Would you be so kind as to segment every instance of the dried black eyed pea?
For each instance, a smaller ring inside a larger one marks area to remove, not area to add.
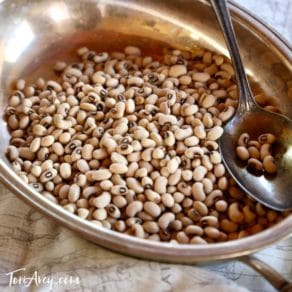
[[[159,216],[161,213],[161,208],[156,203],[149,201],[151,202],[145,202],[143,207],[146,212],[150,215],[155,218]]]
[[[112,163],[109,168],[109,171],[110,169],[111,173],[116,174],[125,174],[128,170],[128,169],[127,165],[126,165],[122,163]]]
[[[170,224],[172,222],[175,220],[175,215],[172,213],[168,212],[166,213],[165,213],[159,217],[158,222],[159,227],[163,230],[166,230],[167,228]]]
[[[246,147],[242,146],[237,146],[236,149],[236,153],[238,157],[242,160],[248,160],[250,156],[249,153],[248,149]]]
[[[245,145],[236,147],[236,153],[238,157],[242,160],[247,160],[247,164],[249,169],[253,172],[255,172],[259,174],[263,171],[269,174],[274,174],[277,170],[271,151],[271,145],[276,141],[276,137],[272,134],[268,133],[263,134],[258,137],[258,141],[253,140],[249,140],[249,137],[247,133],[243,133],[240,137],[238,141],[238,145]]]
[[[274,135],[270,133],[265,133],[267,134],[263,134],[259,136],[258,141],[262,144],[273,144],[276,140],[276,139],[275,135]]]
[[[101,181],[107,179],[109,179],[112,175],[112,173],[107,169],[101,169],[99,170],[93,171],[92,175],[92,179],[97,181]]]
[[[220,231],[217,228],[208,226],[209,227],[204,228],[204,234],[206,234],[206,236],[213,239],[217,239],[220,235]]]
[[[244,134],[241,134],[238,140],[238,146],[242,146],[246,147],[248,145],[249,139],[250,138],[248,134],[246,133],[242,133]]]
[[[117,206],[113,204],[109,204],[106,208],[107,211],[110,217],[117,218],[119,218],[121,215],[120,209]]]
[[[82,62],[69,65],[59,61],[54,68],[60,73],[60,81],[38,79],[35,85],[25,84],[24,80],[18,80],[16,90],[8,101],[9,106],[6,110],[8,126],[12,131],[10,145],[7,155],[19,176],[50,200],[61,205],[66,210],[100,227],[109,228],[128,234],[151,240],[179,243],[204,244],[229,240],[258,232],[266,226],[277,221],[277,216],[270,212],[267,219],[259,218],[264,211],[252,201],[246,199],[244,194],[226,174],[218,148],[217,140],[223,132],[222,123],[231,118],[237,105],[236,85],[232,79],[234,72],[227,59],[206,50],[198,49],[191,53],[178,50],[166,51],[163,59],[159,60],[142,56],[139,48],[128,46],[123,53],[94,52],[84,47],[77,50]],[[250,159],[260,159],[265,173],[273,172],[274,164],[270,146],[276,138],[267,133],[255,140],[250,140],[245,132],[239,139],[237,146],[246,148]],[[255,222],[254,227],[246,227],[243,223]],[[247,205],[235,205],[240,199]]]
[[[263,161],[265,157],[271,154],[271,144],[265,143],[266,144],[262,144],[260,148],[260,159]]]
[[[54,169],[48,169],[42,173],[40,177],[40,182],[44,183],[51,180],[57,175],[57,171]]]
[[[260,153],[258,148],[254,146],[250,146],[246,149],[248,149],[249,155],[251,158],[259,159],[260,157]]]
[[[247,163],[248,167],[252,170],[250,171],[254,171],[259,172],[263,170],[263,166],[262,162],[257,159],[253,158],[249,158],[251,159],[248,159]]]
[[[143,207],[143,203],[139,201],[134,201],[132,202],[127,206],[126,211],[127,216],[132,217],[134,217],[138,212],[142,211]]]
[[[122,185],[115,185],[110,189],[112,190],[110,190],[113,195],[126,195],[128,192],[128,188],[126,186]]]
[[[274,160],[273,156],[269,155],[268,155],[263,159],[263,163],[264,171],[270,174],[273,174],[277,172],[277,167],[274,161]]]

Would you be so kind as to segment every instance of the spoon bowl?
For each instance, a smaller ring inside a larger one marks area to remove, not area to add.
[[[220,137],[219,145],[223,160],[226,167],[232,176],[244,191],[261,203],[278,211],[284,211],[292,208],[292,124],[290,120],[283,116],[266,111],[258,107],[254,106],[251,110],[244,113],[238,112],[229,123],[225,126],[223,135]],[[274,145],[275,154],[275,163],[277,167],[277,173],[272,175],[263,174],[257,175],[251,172],[237,157],[235,151],[239,136],[243,133],[248,133],[251,139],[255,139],[260,135],[264,133],[271,133],[275,135],[277,139]]]
[[[223,159],[224,164],[234,179],[246,193],[264,205],[279,211],[283,211],[292,209],[292,121],[285,116],[267,111],[257,106],[254,99],[244,70],[230,16],[227,5],[225,0],[211,0],[211,2],[216,14],[227,44],[232,61],[236,77],[239,95],[239,103],[237,111],[234,117],[225,126],[223,135],[220,137],[219,146]],[[275,151],[275,163],[277,167],[277,173],[273,175],[261,174],[257,174],[250,171],[236,156],[236,149],[238,138],[243,133],[248,133],[251,139],[257,139],[261,134],[270,133],[276,136]]]

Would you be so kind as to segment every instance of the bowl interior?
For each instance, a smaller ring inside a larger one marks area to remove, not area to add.
[[[3,115],[8,96],[16,79],[20,77],[32,82],[38,77],[50,78],[54,76],[52,68],[55,62],[59,60],[72,61],[76,60],[75,52],[78,47],[85,46],[98,51],[114,51],[122,49],[126,45],[138,45],[145,54],[159,55],[164,47],[173,47],[191,50],[200,46],[228,55],[224,40],[216,20],[215,15],[207,1],[179,0],[155,1],[157,0],[139,1],[107,1],[103,0],[63,1],[52,0],[18,1],[12,0],[1,2],[0,7],[0,106],[1,113],[0,128],[2,136],[0,142],[0,158],[9,168],[9,163],[5,156],[5,151],[9,141],[9,135]],[[292,78],[291,65],[285,51],[281,50],[273,40],[263,36],[261,31],[255,26],[240,16],[239,10],[233,8],[234,23],[246,71],[253,82],[254,93],[264,92],[269,96],[277,96],[280,109],[288,116],[292,117],[291,82]],[[8,181],[11,185],[14,181]]]

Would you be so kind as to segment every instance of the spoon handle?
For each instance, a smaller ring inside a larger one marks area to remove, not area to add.
[[[224,36],[231,58],[234,68],[237,81],[239,96],[239,102],[238,111],[242,111],[242,112],[250,110],[255,104],[251,90],[245,72],[241,57],[240,56],[238,45],[232,23],[229,11],[226,0],[211,0],[212,5],[215,12],[221,28],[223,32]]]

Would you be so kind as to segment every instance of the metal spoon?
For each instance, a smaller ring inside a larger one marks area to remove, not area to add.
[[[220,150],[226,167],[232,176],[245,192],[261,203],[273,209],[281,211],[292,209],[292,121],[288,118],[282,115],[269,112],[257,106],[254,99],[244,70],[230,16],[225,0],[210,0],[215,11],[225,38],[234,68],[237,81],[239,96],[239,103],[237,111],[234,117],[225,126],[223,135],[221,137],[219,143]],[[235,152],[236,144],[239,136],[246,131],[250,136],[255,138],[264,133],[273,133],[277,138],[275,153],[276,153],[275,162],[277,166],[277,171],[276,175],[263,175],[257,176],[249,171],[238,159]]]

